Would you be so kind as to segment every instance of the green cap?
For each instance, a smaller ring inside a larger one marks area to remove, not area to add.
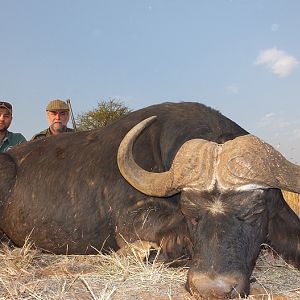
[[[61,100],[57,99],[55,100],[53,100],[49,102],[46,108],[46,111],[69,111],[69,107],[67,103]]]

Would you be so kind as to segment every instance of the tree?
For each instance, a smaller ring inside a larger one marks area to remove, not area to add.
[[[89,130],[106,126],[122,116],[126,115],[132,111],[132,110],[127,107],[120,101],[116,99],[111,99],[107,101],[101,101],[98,103],[98,107],[92,110],[82,114],[78,114],[76,119],[76,123],[78,130]]]

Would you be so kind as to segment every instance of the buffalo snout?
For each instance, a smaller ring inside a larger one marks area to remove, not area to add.
[[[243,274],[237,273],[218,274],[214,272],[201,272],[191,269],[189,269],[188,276],[186,286],[187,290],[197,299],[207,299],[211,300],[224,299],[231,299],[235,298],[244,297],[249,294],[250,285],[250,281]]]

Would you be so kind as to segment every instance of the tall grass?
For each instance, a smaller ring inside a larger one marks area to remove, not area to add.
[[[157,260],[151,262],[147,259],[143,263],[135,253],[136,248],[126,254],[113,252],[109,255],[104,255],[100,253],[96,255],[54,255],[43,253],[37,249],[27,240],[23,248],[12,248],[5,244],[0,245],[0,300],[131,300],[135,299],[148,300],[196,300],[185,289],[188,268],[172,268]],[[252,275],[251,291],[248,300],[293,300],[300,299],[300,271],[289,265],[279,257],[271,254],[267,249],[263,249],[258,259]]]
[[[282,191],[283,193],[284,198],[289,205],[294,211],[298,216],[300,219],[300,194],[290,192],[286,191]]]

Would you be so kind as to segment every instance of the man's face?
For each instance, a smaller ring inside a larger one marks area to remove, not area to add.
[[[6,131],[9,127],[11,123],[12,119],[12,115],[11,114],[6,108],[0,107],[0,132],[2,132]]]
[[[52,133],[54,134],[58,134],[65,131],[67,124],[69,120],[69,112],[67,111],[47,111],[47,116],[49,125]]]

